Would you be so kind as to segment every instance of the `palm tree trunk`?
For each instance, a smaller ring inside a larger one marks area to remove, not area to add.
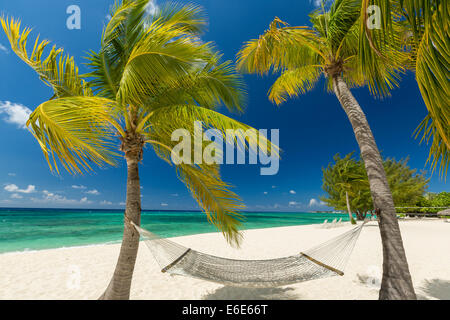
[[[382,243],[383,253],[383,273],[381,286],[379,296],[379,300],[392,299],[417,299],[415,294],[399,227],[391,192],[389,188],[381,157],[371,130],[364,114],[361,108],[341,76],[336,74],[333,78],[333,88],[336,95],[348,117],[352,126],[361,152],[361,156],[364,162],[369,182],[372,197],[375,208],[381,210],[379,218],[379,225]]]
[[[350,221],[353,225],[353,218],[351,209],[349,199],[348,193],[346,190],[346,202],[349,216],[350,220]]]
[[[107,300],[128,300],[130,296],[131,283],[139,245],[139,234],[136,230],[127,220],[129,219],[137,225],[140,226],[141,208],[140,186],[139,171],[139,162],[142,156],[142,146],[139,152],[136,152],[137,147],[126,152],[125,156],[127,164],[127,190],[124,230],[122,243],[118,260],[113,276],[106,290],[100,298]]]

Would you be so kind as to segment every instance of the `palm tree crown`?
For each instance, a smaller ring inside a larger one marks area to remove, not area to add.
[[[350,87],[368,85],[372,93],[381,96],[388,95],[390,89],[397,85],[398,75],[403,69],[401,58],[406,59],[405,55],[399,57],[393,46],[385,48],[383,53],[390,58],[396,55],[395,59],[387,59],[373,57],[371,66],[375,70],[370,77],[366,77],[359,62],[360,58],[359,43],[359,14],[361,6],[361,0],[335,0],[328,11],[317,10],[310,15],[311,27],[305,26],[291,26],[276,17],[266,32],[258,38],[247,42],[238,54],[238,66],[244,72],[264,74],[271,71],[282,73],[271,88],[268,97],[274,102],[278,104],[285,102],[287,97],[293,97],[312,89],[322,74],[327,77],[327,88],[331,90],[334,75],[341,75]]]

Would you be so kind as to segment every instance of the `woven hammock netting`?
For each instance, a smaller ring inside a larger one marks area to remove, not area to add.
[[[343,271],[349,259],[362,228],[363,224],[347,232],[311,249],[292,256],[282,258],[265,260],[238,260],[224,258],[202,253],[182,246],[168,239],[161,238],[149,231],[134,225],[144,240],[160,267],[162,272],[205,280],[236,287],[275,287],[339,275],[343,276]]]

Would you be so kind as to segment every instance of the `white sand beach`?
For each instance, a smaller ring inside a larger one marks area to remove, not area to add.
[[[362,229],[361,235],[342,277],[327,278],[278,288],[260,289],[235,288],[184,277],[168,275],[161,273],[149,250],[141,243],[132,285],[131,299],[377,299],[381,274],[382,254],[379,230],[376,222],[371,222]],[[120,245],[114,244],[14,253],[0,254],[0,299],[97,299],[106,287],[114,269]],[[174,238],[176,242],[199,251],[225,257],[240,259],[262,259],[275,258],[295,254],[351,229],[348,223],[341,227],[330,229],[323,229],[315,225],[250,230],[245,232],[245,241],[240,249],[231,249],[219,233],[204,234]],[[422,220],[400,221],[404,243],[415,288],[419,299],[450,299],[450,223],[446,223],[441,220]]]

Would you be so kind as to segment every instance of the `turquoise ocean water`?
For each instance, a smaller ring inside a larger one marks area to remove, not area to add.
[[[62,209],[14,209],[0,208],[0,253],[16,251],[36,250],[107,243],[115,243],[120,242],[123,228],[123,210],[84,210]],[[142,211],[142,226],[163,237],[170,237],[213,232],[218,231],[206,221],[206,216],[200,212],[164,211]],[[246,219],[242,229],[251,229],[313,224],[321,223],[326,219],[342,218],[344,222],[349,216],[344,214],[308,213],[252,212],[244,213]]]

